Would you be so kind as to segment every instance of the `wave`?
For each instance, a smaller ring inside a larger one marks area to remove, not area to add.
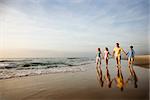
[[[83,67],[84,66],[93,62],[93,59],[89,58],[81,58],[73,57],[71,58],[39,58],[21,59],[4,59],[0,60],[0,79],[3,79],[15,77],[20,77],[25,76],[36,75],[50,73],[67,72],[82,71],[84,70]]]
[[[66,58],[69,59],[81,59],[77,57],[69,57],[71,58]]]
[[[33,61],[31,60],[0,60],[0,62],[20,62],[29,61]]]
[[[90,61],[89,59],[85,58],[67,58],[65,59],[40,59],[24,60],[1,60],[0,65],[0,69],[6,68],[7,69],[11,68],[24,67],[43,66],[61,67],[70,66],[70,67],[72,66],[76,66],[85,65],[89,63]]]
[[[91,63],[86,63],[76,64],[62,63],[27,63],[25,64],[6,64],[2,66],[0,66],[0,69],[7,69],[20,68],[26,68],[39,69],[39,65],[42,69],[43,66],[43,69],[46,65],[47,68],[60,67],[68,67],[69,66],[70,67],[75,66],[79,66],[89,64]]]
[[[43,69],[44,68],[40,69],[33,69],[31,68],[27,69],[13,70],[6,70],[8,69],[2,70],[0,68],[0,79],[6,79],[20,77],[31,76],[45,74],[50,74],[59,73],[74,72],[85,71],[87,67],[85,67],[81,66],[83,67],[79,66],[77,67],[63,67],[55,68],[57,67],[53,68],[49,68]]]

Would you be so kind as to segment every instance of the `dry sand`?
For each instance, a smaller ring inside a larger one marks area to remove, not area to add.
[[[108,88],[107,86],[101,87],[97,79],[95,67],[95,64],[88,64],[90,65],[86,65],[87,69],[85,72],[63,73],[49,74],[45,75],[33,76],[17,78],[10,79],[0,80],[0,100],[148,100],[149,98],[149,88],[148,90],[149,82],[148,73],[149,73],[148,69],[146,69],[139,67],[134,66],[136,74],[137,74],[138,78],[138,88],[133,88],[132,83],[127,86],[126,87],[122,93],[116,86],[114,82],[112,88]],[[123,75],[125,76],[124,79],[128,79],[129,74],[127,74],[127,61],[122,61],[122,67]],[[112,77],[116,75],[116,69],[113,64],[114,64],[114,60],[110,61],[111,64],[109,65],[111,77]],[[103,73],[105,73],[105,67],[103,67]],[[138,58],[136,58],[136,62]]]
[[[150,55],[139,55],[135,57],[135,59],[134,64],[145,68],[150,68],[149,64],[150,66]]]

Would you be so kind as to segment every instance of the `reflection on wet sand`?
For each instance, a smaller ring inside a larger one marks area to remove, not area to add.
[[[128,68],[129,68],[130,75],[126,82],[127,85],[129,82],[130,80],[132,85],[132,82],[134,84],[134,88],[137,88],[139,86],[137,84],[138,80],[137,76],[133,68],[133,66],[129,66]]]
[[[115,78],[115,82],[117,87],[122,91],[123,91],[125,83],[124,85],[124,81],[123,76],[121,68],[117,68],[117,76]]]
[[[96,66],[97,78],[98,81],[101,87],[103,87],[104,82],[103,77],[101,66],[97,67],[99,66]]]
[[[134,88],[137,88],[138,86],[137,84],[138,80],[137,76],[133,68],[133,66],[128,67],[130,73],[129,77],[125,80],[123,76],[121,67],[117,67],[117,73],[115,77],[113,78],[111,78],[111,75],[110,75],[108,66],[106,66],[106,73],[104,77],[103,74],[102,69],[101,67],[103,66],[96,66],[97,78],[98,81],[101,87],[105,86],[104,85],[105,82],[108,88],[110,88],[112,87],[113,80],[117,88],[119,88],[122,92],[126,86],[131,82],[132,85],[132,83],[134,84]]]
[[[111,88],[111,87],[113,80],[113,78],[111,81],[111,75],[110,77],[108,66],[106,68],[106,73],[105,77],[106,83],[109,88]]]

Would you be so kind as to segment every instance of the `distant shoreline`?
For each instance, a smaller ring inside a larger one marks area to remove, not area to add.
[[[135,56],[134,66],[135,65],[140,66],[144,68],[150,68],[150,55],[139,55]]]
[[[137,55],[135,56],[134,65],[139,66],[145,68],[150,68],[149,64],[150,66],[150,55]],[[127,60],[127,57],[122,57],[122,60]]]
[[[138,66],[149,69],[150,67],[150,55],[137,55],[135,56],[134,65]],[[127,60],[127,57],[124,56],[120,59],[123,60]],[[110,58],[113,59],[115,58]]]

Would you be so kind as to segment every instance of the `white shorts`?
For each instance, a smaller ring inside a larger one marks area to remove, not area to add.
[[[108,61],[108,56],[104,56],[105,61],[107,59]]]
[[[101,62],[101,57],[96,57],[96,64],[99,62]]]

